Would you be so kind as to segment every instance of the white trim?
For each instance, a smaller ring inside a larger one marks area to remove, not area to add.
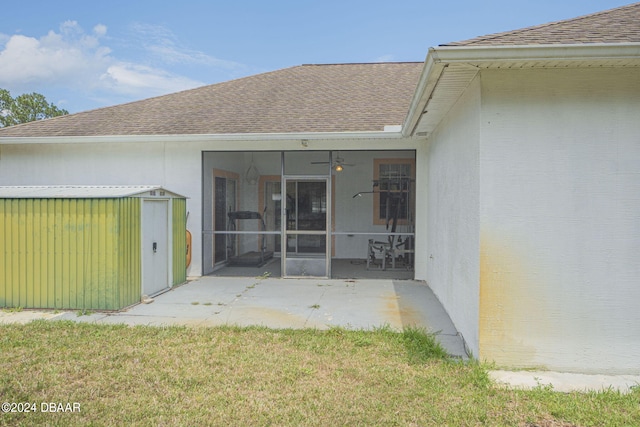
[[[610,44],[596,43],[592,44],[529,45],[499,46],[472,46],[468,47],[444,46],[430,49],[429,54],[434,56],[438,62],[456,63],[461,62],[487,62],[504,61],[508,62],[517,61],[551,61],[555,60],[566,61],[640,59],[640,43]]]
[[[258,133],[236,134],[191,134],[169,135],[119,135],[97,136],[66,136],[44,137],[0,137],[0,144],[63,144],[120,143],[170,143],[232,141],[285,141],[298,140],[302,141],[311,140],[342,140],[365,139],[399,139],[403,137],[402,132],[378,131],[380,132],[314,132],[292,133]],[[271,150],[273,147],[265,147],[265,150]]]
[[[402,134],[406,137],[412,135],[421,115],[443,72],[445,67],[437,57],[433,55],[434,49],[431,47],[425,61],[425,65],[421,74],[417,87],[410,104],[409,110],[402,127]]]
[[[140,197],[154,199],[147,194],[152,191],[157,191],[166,193],[155,199],[164,198],[166,194],[167,199],[172,198],[188,198],[170,191],[158,185],[90,185],[51,185],[49,186],[0,186],[0,198],[107,198]]]

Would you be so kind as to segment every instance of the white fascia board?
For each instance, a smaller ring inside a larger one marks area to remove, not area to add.
[[[328,141],[335,140],[374,139],[399,139],[404,137],[401,131],[381,131],[379,132],[314,132],[302,133],[228,134],[193,134],[171,135],[124,135],[102,136],[65,136],[43,137],[0,137],[0,145],[23,144],[83,144],[106,143],[183,143],[229,141],[282,141],[303,140],[307,141],[320,140]]]
[[[600,60],[640,59],[640,43],[609,44],[595,43],[594,44],[548,45],[483,46],[473,46],[467,47],[445,46],[434,48],[429,52],[439,61],[449,63],[507,62],[538,61],[577,61]]]
[[[425,64],[410,104],[409,110],[402,127],[402,132],[405,137],[411,136],[418,121],[435,88],[446,65],[434,54],[434,48],[430,48],[425,60]]]

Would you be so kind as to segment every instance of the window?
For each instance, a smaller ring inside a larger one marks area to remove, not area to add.
[[[415,159],[408,158],[406,159],[374,159],[374,224],[383,225],[390,223],[395,219],[398,224],[413,224],[413,219],[415,184]]]

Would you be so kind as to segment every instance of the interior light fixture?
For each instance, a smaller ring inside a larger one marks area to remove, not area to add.
[[[248,184],[251,185],[256,185],[259,179],[260,175],[260,174],[257,168],[254,164],[253,159],[253,154],[252,152],[251,163],[245,175]]]
[[[335,167],[335,169],[338,173],[339,172],[343,171],[343,166],[339,164],[338,163]]]

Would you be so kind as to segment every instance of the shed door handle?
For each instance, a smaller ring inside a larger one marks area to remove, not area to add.
[[[157,251],[157,242],[153,242],[152,248],[154,253],[158,252]]]

